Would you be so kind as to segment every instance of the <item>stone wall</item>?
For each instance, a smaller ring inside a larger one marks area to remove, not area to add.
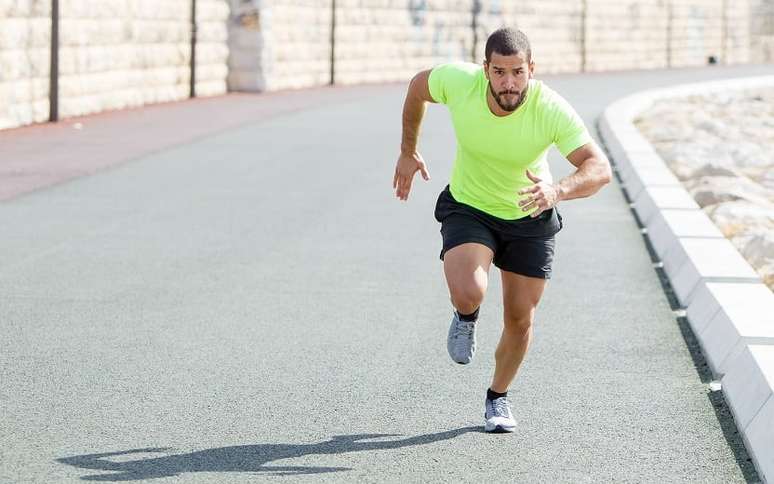
[[[191,0],[60,0],[59,95],[59,114],[61,118],[166,101],[182,100],[188,97],[190,78]],[[45,121],[49,116],[49,93],[51,10],[51,0],[0,0],[0,128]],[[197,96],[226,93],[227,59],[227,28],[228,6],[225,0],[197,0],[198,29],[196,86]]]
[[[228,41],[228,30],[229,6],[227,0],[197,0],[197,19],[196,76],[196,96],[210,96],[223,94],[227,92],[228,61],[229,54]]]
[[[526,0],[515,2],[492,0],[482,0],[476,22],[476,45],[474,61],[481,63],[485,57],[485,45],[489,34],[498,28],[505,26],[517,28],[525,32],[529,37],[536,68],[539,73],[579,72],[582,67],[583,0]]]
[[[750,53],[751,61],[757,63],[763,63],[774,62],[774,0],[751,0],[750,13],[751,52]]]
[[[751,22],[755,13],[751,10],[751,0],[741,0],[737,1],[726,1],[725,18],[724,43],[724,52],[723,56],[724,62],[729,64],[746,63],[750,63],[752,58],[751,51],[752,40],[751,27]],[[772,19],[774,19],[774,12],[772,12]]]
[[[594,0],[588,2],[586,26],[586,69],[592,71],[663,68],[667,66],[668,48],[668,18],[666,2],[655,0],[646,1],[624,0]]]
[[[190,79],[191,0],[71,0],[62,2],[60,8],[60,116],[66,117],[188,98]],[[226,61],[228,53],[225,20],[228,14],[227,4],[217,0],[197,0],[197,49],[196,90],[199,95],[217,94],[226,92],[225,80],[227,73]]]
[[[595,71],[697,66],[706,65],[711,57],[718,63],[747,63],[749,56],[749,6],[746,0],[727,2],[720,0],[589,0],[586,25],[586,70]]]
[[[335,83],[346,84],[406,80],[421,70],[442,62],[471,58],[473,46],[473,10],[470,0],[411,0],[407,1],[383,0],[337,0],[335,39]]]
[[[470,0],[337,0],[335,12],[335,84],[344,84],[404,80],[421,69],[444,61],[470,57],[472,50],[472,9]],[[234,90],[271,90],[325,85],[331,83],[331,37],[333,0],[231,0],[229,87]]]
[[[418,71],[449,60],[482,61],[487,35],[505,24],[526,31],[532,42],[533,54],[540,73],[551,73],[697,66],[707,64],[710,58],[719,63],[744,63],[750,59],[750,16],[763,7],[750,10],[750,2],[768,3],[772,0],[562,0],[337,0],[335,11],[334,79],[336,84],[406,80]],[[232,0],[235,10],[249,6],[251,22],[244,22],[238,13],[232,21],[249,34],[239,32],[232,37],[232,88],[254,90],[322,85],[330,82],[330,46],[331,0],[312,2],[301,0]],[[304,58],[306,66],[289,79],[281,58],[287,51],[287,45],[293,46],[292,59]]]
[[[722,0],[683,0],[671,3],[670,13],[670,26],[669,35],[670,39],[669,66],[687,66],[704,65],[711,56],[719,62],[730,64],[747,62],[749,58],[749,22],[750,16],[749,5],[747,1],[726,2]]]
[[[240,91],[258,91],[308,87],[324,85],[330,83],[331,35],[331,0],[230,0],[232,13],[229,22],[229,89]]]
[[[721,63],[774,60],[774,0],[441,0],[198,0],[197,95],[215,95],[230,90],[265,91],[326,85],[333,81],[337,84],[404,81],[420,70],[451,60],[482,61],[487,34],[504,24],[520,28],[530,36],[539,73],[550,73],[675,67],[705,65],[710,57]],[[60,0],[60,115],[64,117],[180,99],[188,97],[190,50],[190,0]],[[0,0],[0,128],[45,121],[48,117],[48,91],[51,0]]]
[[[49,115],[49,94],[51,7],[51,0],[25,1],[16,1],[0,0],[0,129],[47,120]]]

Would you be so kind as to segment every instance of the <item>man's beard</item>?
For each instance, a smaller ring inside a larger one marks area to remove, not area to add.
[[[516,110],[523,102],[526,96],[527,90],[528,88],[525,87],[524,91],[522,91],[518,98],[514,103],[510,104],[505,101],[501,96],[508,94],[517,94],[517,92],[511,91],[503,91],[499,94],[495,92],[491,83],[489,83],[490,91],[495,101],[501,109],[508,112],[512,112]]]

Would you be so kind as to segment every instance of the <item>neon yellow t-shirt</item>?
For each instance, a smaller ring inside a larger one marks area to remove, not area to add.
[[[551,145],[555,143],[563,157],[592,140],[582,120],[565,99],[539,81],[531,79],[524,103],[514,113],[501,117],[495,116],[488,107],[486,97],[489,86],[481,65],[469,63],[450,63],[433,68],[429,77],[430,94],[436,102],[446,104],[450,112],[457,139],[457,151],[450,182],[451,193],[457,201],[474,207],[498,218],[513,220],[528,216],[517,204],[522,197],[517,191],[534,184],[526,175],[526,169],[545,181],[552,182],[546,155]]]

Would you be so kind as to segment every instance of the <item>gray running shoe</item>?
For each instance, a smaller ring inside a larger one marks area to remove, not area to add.
[[[485,404],[485,431],[493,433],[509,433],[515,431],[516,423],[512,415],[509,403],[506,397],[501,397],[493,400],[486,399]]]
[[[471,362],[475,353],[476,348],[475,327],[476,322],[467,322],[460,320],[458,313],[455,310],[450,325],[447,340],[447,350],[452,360],[459,364],[467,364]]]

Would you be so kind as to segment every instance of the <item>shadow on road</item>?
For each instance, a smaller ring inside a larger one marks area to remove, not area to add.
[[[82,476],[81,480],[98,481],[124,481],[170,477],[184,473],[203,472],[266,472],[272,475],[299,475],[346,471],[352,469],[343,467],[267,466],[272,461],[312,455],[340,454],[352,452],[393,449],[428,444],[451,439],[469,432],[482,432],[482,427],[476,426],[394,440],[373,440],[399,436],[395,434],[362,434],[334,436],[328,441],[312,444],[264,444],[221,447],[184,454],[177,454],[115,463],[108,458],[143,453],[165,453],[171,448],[147,448],[60,458],[58,462],[81,468],[110,472],[111,473]]]

